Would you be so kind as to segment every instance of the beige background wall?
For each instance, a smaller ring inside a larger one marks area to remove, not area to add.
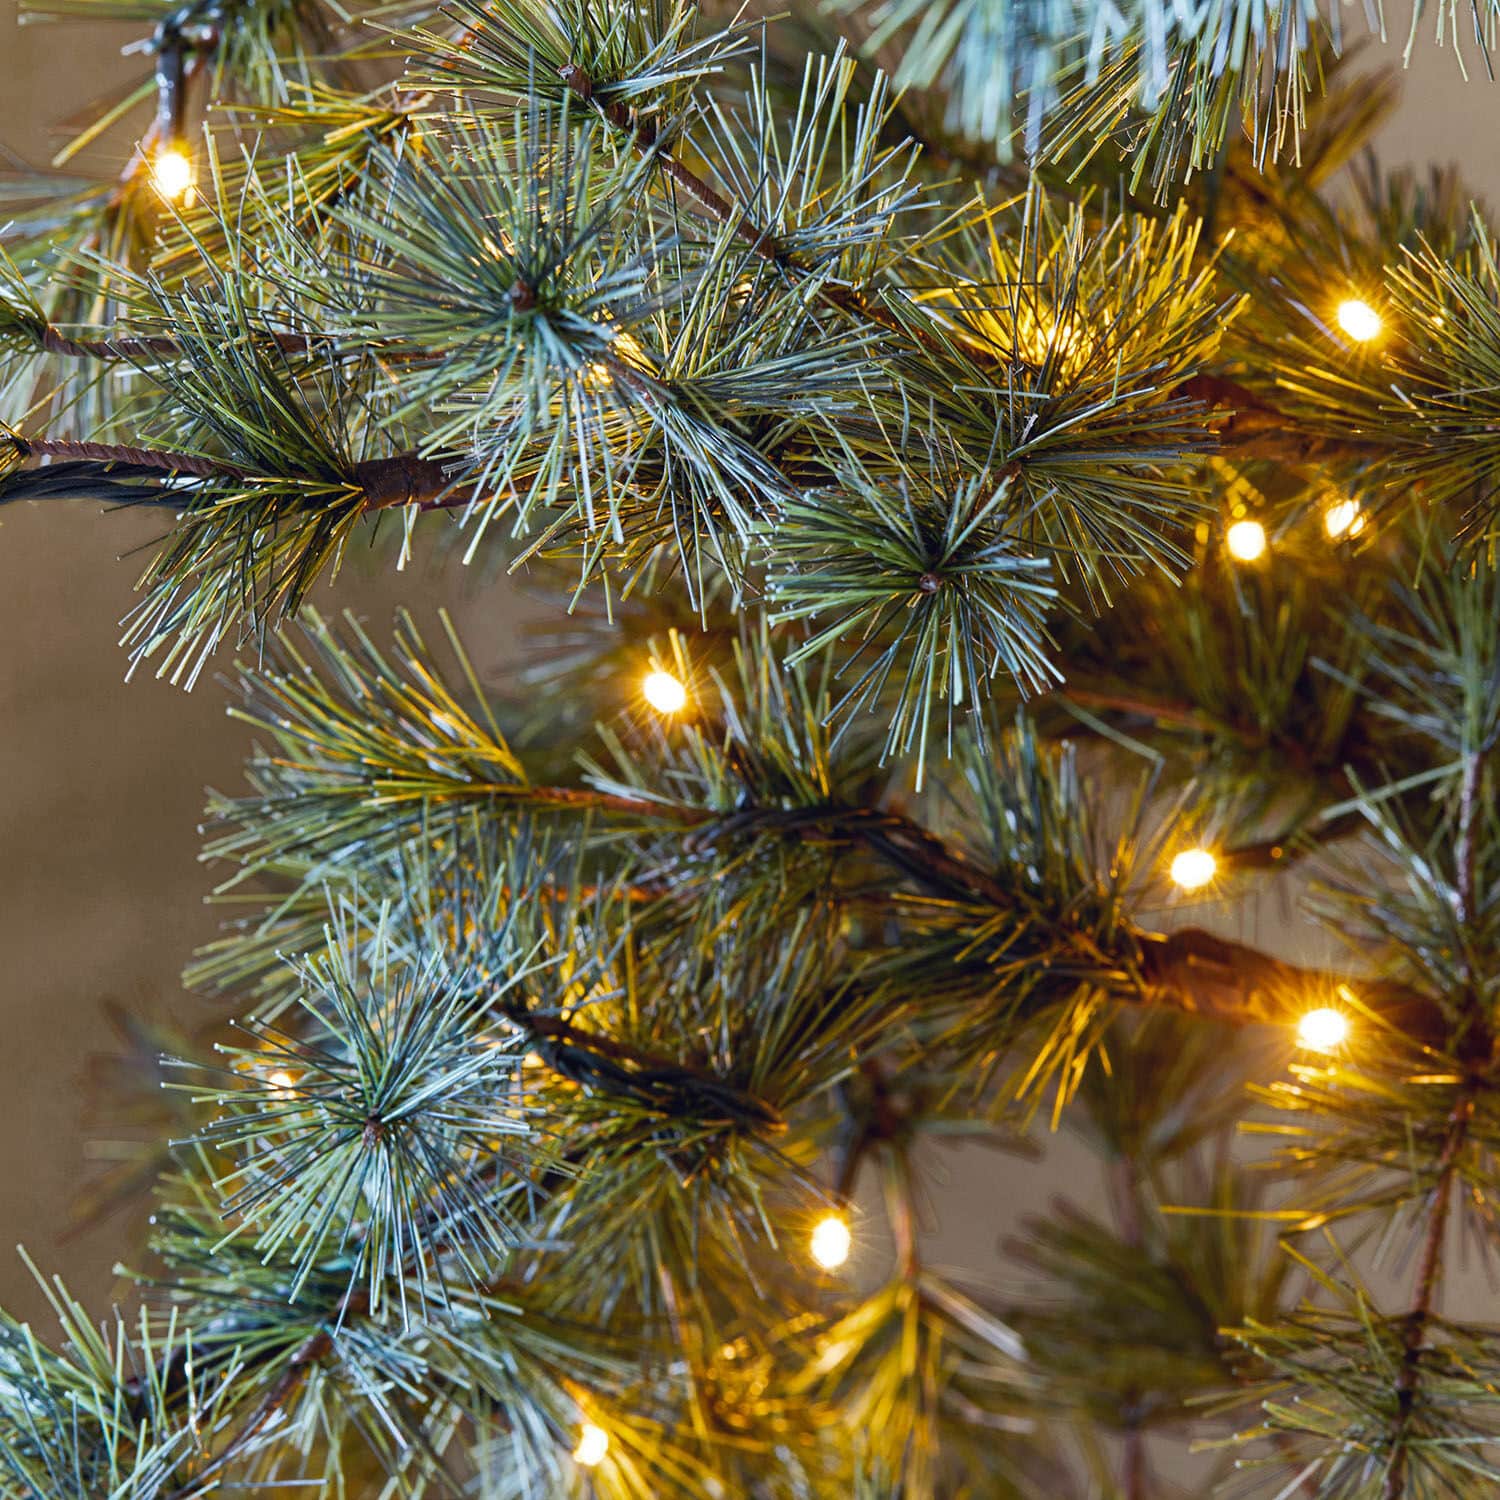
[[[102,1305],[113,1260],[128,1248],[127,1226],[118,1220],[60,1246],[57,1237],[85,1162],[81,1056],[101,1045],[101,998],[112,997],[144,1013],[192,1015],[175,979],[184,958],[213,928],[200,903],[208,878],[195,861],[202,786],[234,786],[246,737],[224,718],[224,693],[211,681],[189,695],[148,679],[125,684],[114,624],[129,604],[133,565],[116,557],[151,538],[157,522],[77,507],[0,511],[0,1303],[27,1316],[41,1304],[8,1246],[24,1239],[44,1268],[61,1270],[94,1303]],[[39,163],[50,150],[46,124],[85,103],[121,73],[118,30],[15,26],[14,0],[0,0],[0,143]],[[1451,57],[1427,44],[1408,79],[1406,102],[1384,144],[1390,159],[1412,162],[1458,159],[1475,188],[1500,203],[1500,93],[1475,67],[1470,85],[1458,83]],[[954,1164],[964,1191],[940,1193],[935,1208],[935,1259],[984,1266],[1020,1207],[1040,1204],[1063,1181],[1076,1191],[1077,1172],[1037,1174],[985,1156]],[[374,587],[355,579],[337,595],[383,621],[391,600],[451,602],[451,587],[417,575]],[[507,644],[503,586],[469,602],[467,634],[481,660],[504,660]],[[1260,914],[1261,936],[1281,918]]]

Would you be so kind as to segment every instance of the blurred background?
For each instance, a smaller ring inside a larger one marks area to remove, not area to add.
[[[215,930],[215,914],[202,904],[213,876],[196,861],[204,786],[237,787],[248,734],[225,716],[228,692],[209,675],[189,694],[148,677],[127,683],[115,624],[131,603],[133,577],[162,523],[148,516],[23,506],[0,513],[0,1066],[0,1302],[24,1318],[43,1313],[41,1294],[9,1246],[22,1241],[45,1272],[59,1271],[92,1308],[106,1308],[116,1261],[132,1254],[140,1227],[125,1211],[78,1229],[74,1214],[81,1184],[98,1170],[112,1064],[85,1061],[121,1047],[111,1015],[152,1027],[202,1024],[205,1004],[183,994],[178,979],[183,960]],[[144,73],[145,59],[120,55],[138,32],[104,27],[18,26],[13,0],[0,0],[0,152],[41,167],[95,100]],[[1423,35],[1404,79],[1404,98],[1380,144],[1390,164],[1455,163],[1477,196],[1500,202],[1500,95],[1471,42],[1466,83],[1450,46]],[[975,1269],[995,1267],[995,1246],[1023,1214],[1061,1189],[1088,1198],[1093,1160],[1063,1139],[1040,1168],[992,1152],[951,1155],[930,1213],[930,1259]],[[321,606],[356,610],[382,632],[396,603],[409,604],[425,628],[441,604],[454,610],[467,644],[492,681],[514,654],[518,585],[512,580],[461,576],[457,566],[418,567],[400,576],[357,557]],[[1284,902],[1239,918],[1240,935],[1295,957],[1305,942]],[[1399,65],[1405,36],[1365,46],[1362,66]],[[1441,6],[1422,25],[1436,31]]]

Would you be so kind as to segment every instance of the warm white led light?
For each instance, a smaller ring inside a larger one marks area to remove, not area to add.
[[[1308,1050],[1320,1052],[1332,1052],[1344,1044],[1348,1038],[1350,1025],[1347,1015],[1334,1007],[1320,1007],[1305,1013],[1297,1022],[1297,1035],[1300,1045]]]
[[[677,714],[685,707],[687,700],[687,688],[676,678],[663,670],[653,670],[644,679],[642,689],[647,702],[658,712],[665,715]]]
[[[1363,531],[1365,522],[1359,501],[1352,499],[1331,503],[1324,511],[1324,524],[1327,535],[1332,539],[1348,536],[1357,536]]]
[[[1382,321],[1375,309],[1361,299],[1353,298],[1342,301],[1338,306],[1336,315],[1339,326],[1348,337],[1357,342],[1367,342],[1376,338],[1382,330]]]
[[[1267,549],[1267,539],[1264,527],[1259,522],[1252,520],[1241,520],[1230,525],[1226,532],[1226,543],[1231,556],[1237,561],[1252,562],[1263,556]]]
[[[852,1246],[852,1236],[849,1226],[841,1216],[830,1213],[816,1224],[811,1235],[810,1247],[813,1258],[823,1268],[831,1271],[840,1267],[848,1260]]]
[[[1171,879],[1181,890],[1190,891],[1201,889],[1212,881],[1217,871],[1217,860],[1210,850],[1200,847],[1182,851],[1175,856],[1170,867]]]
[[[585,1423],[580,1427],[578,1443],[572,1454],[573,1459],[581,1466],[590,1468],[598,1465],[606,1456],[610,1445],[608,1433],[600,1427],[592,1423]]]
[[[152,160],[150,170],[153,185],[163,198],[173,202],[183,199],[191,192],[194,182],[194,170],[191,158],[180,148],[173,146],[159,151]]]

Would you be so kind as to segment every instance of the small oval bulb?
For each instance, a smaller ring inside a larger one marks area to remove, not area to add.
[[[1170,868],[1171,879],[1181,890],[1190,891],[1201,889],[1213,880],[1217,870],[1217,861],[1212,852],[1204,848],[1198,847],[1179,852],[1172,861]]]
[[[1231,556],[1238,562],[1253,562],[1263,556],[1267,549],[1266,531],[1260,522],[1252,520],[1241,520],[1230,525],[1226,532],[1226,543]]]
[[[1342,301],[1338,306],[1336,315],[1339,326],[1348,337],[1357,342],[1369,342],[1378,336],[1382,328],[1382,321],[1375,309],[1362,299],[1352,298]]]
[[[813,1258],[825,1270],[835,1270],[847,1262],[852,1246],[852,1236],[849,1226],[839,1214],[829,1214],[816,1223],[811,1236],[810,1247]]]
[[[1346,536],[1357,536],[1363,531],[1365,522],[1359,502],[1353,498],[1332,503],[1324,510],[1324,529],[1331,540]]]
[[[578,1444],[573,1451],[572,1457],[580,1466],[591,1468],[596,1466],[606,1457],[610,1445],[608,1433],[596,1424],[586,1422],[580,1427]]]
[[[186,198],[192,189],[194,181],[194,170],[191,158],[179,146],[169,146],[156,153],[151,163],[151,180],[158,193],[167,201],[177,201]]]
[[[1320,1052],[1332,1052],[1344,1044],[1349,1037],[1350,1023],[1345,1013],[1333,1007],[1320,1007],[1309,1011],[1300,1018],[1297,1025],[1298,1042],[1304,1049]]]
[[[677,678],[666,672],[658,669],[650,672],[643,681],[642,688],[645,698],[652,708],[664,715],[674,715],[685,707],[687,700],[687,689]]]

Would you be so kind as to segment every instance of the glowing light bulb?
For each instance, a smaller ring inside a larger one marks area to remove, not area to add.
[[[815,1261],[826,1270],[835,1270],[847,1261],[852,1247],[852,1235],[848,1225],[842,1217],[836,1214],[829,1214],[819,1221],[813,1229],[810,1244],[811,1253]]]
[[[647,701],[656,711],[664,715],[676,714],[685,707],[687,700],[687,688],[676,678],[663,670],[653,670],[644,679],[642,690]]]
[[[1359,501],[1352,499],[1331,503],[1324,511],[1324,524],[1327,535],[1332,539],[1348,536],[1357,536],[1364,530],[1365,521]]]
[[[1298,1020],[1297,1033],[1299,1044],[1306,1049],[1319,1052],[1332,1052],[1345,1043],[1350,1032],[1350,1023],[1345,1013],[1333,1007],[1320,1007],[1307,1012]]]
[[[1217,869],[1217,861],[1212,852],[1204,848],[1198,847],[1179,852],[1172,861],[1170,868],[1171,879],[1181,890],[1190,891],[1201,889],[1214,879]]]
[[[1079,340],[1079,329],[1059,322],[1044,322],[1038,317],[1020,335],[1021,354],[1029,363],[1040,366],[1052,355],[1062,360],[1073,351]]]
[[[1267,539],[1264,527],[1259,522],[1252,520],[1241,520],[1230,525],[1226,532],[1226,544],[1231,556],[1239,562],[1254,562],[1265,554],[1267,547]]]
[[[578,1443],[572,1454],[573,1459],[581,1466],[591,1468],[597,1466],[607,1455],[610,1444],[608,1433],[596,1424],[586,1422],[580,1427]]]
[[[1337,322],[1344,333],[1355,342],[1368,342],[1377,337],[1382,330],[1382,321],[1375,309],[1361,299],[1353,298],[1341,301],[1336,312]]]
[[[169,202],[186,199],[192,190],[194,182],[194,170],[191,158],[180,147],[172,146],[163,149],[154,156],[151,165],[151,180],[158,193]]]

